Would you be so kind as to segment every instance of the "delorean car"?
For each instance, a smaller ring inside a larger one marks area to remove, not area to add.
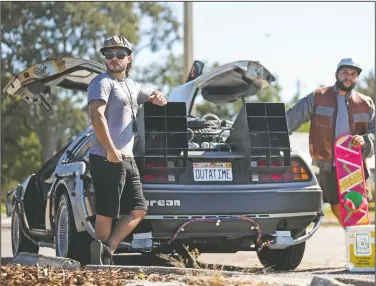
[[[137,115],[138,131],[135,135],[134,155],[141,175],[144,193],[149,208],[146,217],[121,244],[116,253],[132,252],[145,253],[170,253],[184,246],[201,252],[232,253],[239,251],[255,251],[262,265],[281,270],[293,270],[300,264],[304,254],[306,242],[318,230],[323,218],[322,191],[309,165],[290,146],[290,140],[283,103],[246,102],[248,98],[255,95],[275,80],[272,74],[257,61],[244,60],[226,64],[203,73],[203,63],[195,62],[186,82],[173,90],[168,96],[168,104],[162,107],[147,103],[140,106]],[[94,131],[91,125],[75,137],[35,172],[8,192],[6,202],[7,214],[12,217],[11,236],[13,255],[23,252],[38,253],[40,247],[54,247],[57,256],[75,259],[84,265],[90,262],[90,243],[95,237],[95,195],[90,174],[88,157],[91,137]],[[106,71],[106,66],[93,61],[75,58],[50,58],[21,72],[8,83],[4,91],[14,96],[19,96],[32,105],[40,103],[53,112],[47,96],[53,86],[84,93],[93,78]],[[222,105],[242,100],[243,106],[233,119],[221,118],[213,112],[197,118],[196,107],[200,100]]]

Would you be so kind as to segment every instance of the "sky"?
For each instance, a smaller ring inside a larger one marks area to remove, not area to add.
[[[244,2],[223,3],[219,2],[193,2],[193,55],[194,59],[212,63],[217,61],[223,64],[239,60],[256,60],[266,67],[277,79],[282,88],[281,94],[284,101],[289,101],[296,92],[297,80],[301,80],[301,96],[307,95],[320,85],[332,85],[335,80],[335,68],[342,57],[351,57],[359,63],[363,69],[365,74],[374,69],[375,61],[375,3],[367,2],[280,2],[276,3]],[[170,3],[179,20],[183,23],[183,3]],[[183,42],[174,46],[174,53],[183,54]]]

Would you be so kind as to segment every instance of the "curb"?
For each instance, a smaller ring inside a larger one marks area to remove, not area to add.
[[[89,270],[120,269],[132,272],[149,274],[156,273],[162,275],[167,275],[171,274],[176,275],[188,275],[197,277],[202,276],[212,277],[214,273],[222,275],[225,278],[247,278],[258,283],[276,283],[280,285],[298,286],[302,285],[319,286],[342,286],[347,285],[362,286],[375,285],[375,282],[370,280],[359,277],[360,278],[350,277],[328,277],[324,275],[313,275],[310,277],[292,277],[287,279],[286,284],[279,284],[281,281],[281,277],[275,276],[271,272],[269,275],[265,275],[236,271],[226,271],[220,270],[200,269],[182,268],[172,267],[150,266],[133,266],[111,265],[87,265],[83,267]]]
[[[343,286],[348,285],[350,284],[345,284],[339,281],[334,278],[329,278],[321,276],[314,276],[311,281],[311,282],[310,286]]]
[[[141,272],[147,274],[156,273],[163,274],[167,274],[186,275],[188,274],[193,276],[206,274],[207,275],[212,275],[214,272],[219,273],[226,277],[230,277],[242,275],[255,275],[255,274],[236,271],[225,271],[219,270],[201,269],[183,268],[175,267],[153,266],[134,266],[112,265],[87,265],[82,268],[93,270],[102,269],[121,269],[126,271],[137,272]]]
[[[124,271],[128,271],[138,273],[168,275],[172,275],[188,277],[194,277],[194,279],[213,279],[215,274],[219,275],[226,279],[230,279],[231,282],[239,282],[234,285],[249,285],[243,283],[252,282],[252,285],[261,284],[274,285],[303,286],[310,285],[312,278],[290,277],[286,283],[287,284],[280,284],[282,278],[271,275],[261,275],[253,273],[234,271],[213,270],[207,269],[202,269],[180,268],[175,267],[143,266],[117,266],[113,265],[109,266],[86,265],[86,269],[94,270],[101,269],[121,269]],[[209,281],[203,280],[197,285],[212,285]],[[206,282],[211,284],[201,284]]]
[[[359,278],[343,277],[338,277],[334,278],[338,281],[339,281],[343,283],[346,283],[346,285],[349,285],[348,283],[352,284],[350,285],[360,286],[374,286],[375,284],[375,280],[371,281],[360,277]]]

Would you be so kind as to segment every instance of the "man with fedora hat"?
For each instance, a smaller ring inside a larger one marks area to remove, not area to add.
[[[351,134],[353,134],[352,145],[361,147],[364,160],[373,156],[375,152],[375,106],[371,98],[353,90],[362,71],[360,66],[350,58],[343,58],[337,66],[335,74],[336,81],[334,85],[315,90],[307,96],[301,99],[291,108],[286,111],[287,122],[290,133],[296,130],[304,123],[311,121],[309,136],[309,148],[312,159],[312,164],[319,168],[319,179],[321,187],[323,191],[324,198],[331,206],[332,211],[341,224],[339,198],[337,188],[336,172],[333,154],[333,149],[335,141],[341,136]],[[365,163],[366,180],[369,176],[369,170]],[[372,201],[372,195],[369,190],[367,192],[368,200]]]
[[[104,41],[104,46],[99,50],[105,58],[107,71],[93,79],[88,88],[88,101],[90,118],[94,131],[92,136],[89,156],[90,172],[93,180],[96,202],[96,216],[95,229],[97,240],[93,241],[90,247],[91,251],[91,264],[113,264],[112,256],[121,241],[133,231],[146,215],[147,207],[143,193],[140,175],[133,156],[134,134],[137,130],[136,114],[139,104],[149,101],[160,106],[167,104],[167,100],[161,92],[148,88],[129,78],[132,62],[132,49],[127,39],[122,36],[112,36]],[[119,219],[112,233],[112,222],[115,217]]]

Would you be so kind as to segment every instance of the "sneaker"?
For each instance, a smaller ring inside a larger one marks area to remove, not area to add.
[[[91,259],[91,264],[94,265],[103,265],[103,259],[102,261],[103,251],[103,245],[100,241],[96,240],[95,240],[91,243],[90,247]]]
[[[104,266],[105,265],[114,265],[113,256],[113,255],[110,250],[109,246],[105,244],[101,245],[103,246],[102,257]]]

